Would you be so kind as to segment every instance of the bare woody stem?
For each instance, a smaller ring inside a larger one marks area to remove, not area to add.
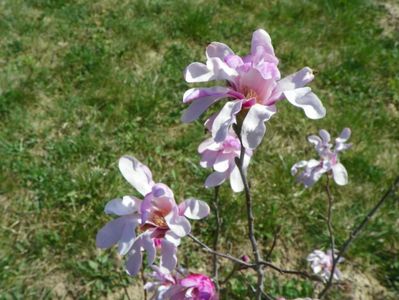
[[[216,224],[215,237],[214,235],[213,247],[214,251],[218,251],[219,238],[221,223],[221,219],[219,209],[219,186],[216,186],[214,190],[214,194],[213,205],[215,210]],[[215,281],[216,287],[219,291],[218,267],[218,259],[216,254],[214,252],[212,259],[212,276]]]
[[[192,240],[203,248],[207,252],[229,260],[244,268],[250,268],[256,270],[257,265],[255,264],[247,263],[241,259],[228,254],[220,253],[222,252],[215,251],[209,247],[207,245],[191,234],[187,234]],[[281,268],[269,262],[264,261],[260,260],[258,264],[262,267],[268,267],[282,274],[294,275],[310,279],[316,281],[322,281],[320,277],[313,275],[308,274],[308,273],[303,271],[287,270]],[[227,280],[224,280],[223,283],[227,283]]]
[[[254,229],[254,225],[253,204],[250,192],[249,186],[243,166],[244,164],[245,151],[246,151],[245,147],[243,146],[239,128],[236,126],[235,130],[238,137],[240,141],[241,147],[240,156],[238,160],[236,158],[236,163],[239,170],[242,181],[243,182],[246,201],[247,214],[248,224],[248,236],[252,246],[252,250],[255,261],[255,270],[257,273],[258,280],[257,278],[256,292],[255,299],[260,300],[262,296],[263,289],[263,285],[264,273],[260,263],[261,259],[260,254],[255,236]]]
[[[340,259],[345,253],[351,244],[360,232],[366,226],[369,221],[374,215],[382,205],[389,197],[392,192],[398,188],[399,184],[399,175],[394,182],[374,207],[370,211],[363,220],[350,234],[348,238],[343,245],[340,250],[336,258],[333,258],[333,263],[331,273],[328,281],[326,285],[319,295],[319,299],[321,299],[325,296],[332,285],[333,274],[334,274],[337,264]]]
[[[328,204],[327,221],[327,225],[329,233],[330,243],[332,253],[333,258],[335,254],[335,240],[333,232],[332,223],[332,214],[333,198],[330,189],[330,183],[329,174],[327,174],[326,185],[326,191],[328,199]],[[333,277],[333,273],[332,274],[331,272],[330,277]]]

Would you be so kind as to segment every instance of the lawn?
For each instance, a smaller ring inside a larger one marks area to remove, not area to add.
[[[214,191],[203,188],[203,183],[210,170],[200,168],[196,147],[205,137],[201,121],[189,125],[179,122],[184,107],[181,102],[184,91],[189,87],[183,80],[182,71],[191,61],[205,61],[204,49],[212,41],[224,42],[240,54],[248,53],[252,31],[263,27],[271,35],[282,74],[287,75],[305,66],[313,68],[317,74],[311,86],[327,108],[327,117],[317,121],[306,119],[303,112],[284,102],[278,104],[279,113],[268,122],[266,137],[254,156],[249,172],[255,206],[256,236],[265,249],[270,246],[275,228],[282,228],[272,261],[291,268],[306,269],[306,255],[316,248],[328,248],[329,238],[325,223],[326,199],[322,182],[313,188],[304,190],[289,173],[294,162],[315,156],[305,137],[325,127],[335,137],[345,127],[351,127],[353,148],[342,156],[342,161],[348,170],[350,183],[346,186],[332,188],[336,203],[333,222],[338,246],[343,243],[354,223],[359,222],[387,189],[399,172],[399,6],[395,1],[339,0],[228,1],[38,0],[2,0],[0,4],[0,174],[1,229],[0,234],[0,299],[103,298],[123,299],[125,287],[133,299],[140,299],[141,278],[128,278],[115,250],[100,251],[95,248],[95,234],[110,218],[102,212],[107,201],[119,196],[135,193],[118,172],[117,161],[124,154],[133,155],[150,167],[156,180],[168,184],[179,200],[192,196],[210,202]],[[330,299],[399,299],[399,204],[397,193],[388,201],[347,253],[342,267],[346,280],[330,294]],[[237,256],[250,252],[246,229],[243,194],[232,194],[227,182],[221,187],[222,234],[220,248]],[[285,277],[268,270],[265,286],[270,294],[289,298],[312,295],[313,283],[294,277]],[[186,253],[182,261],[193,270],[210,272],[210,258],[189,240],[184,240],[179,253]],[[246,284],[256,279],[251,273],[242,272],[233,278],[223,299],[250,299]],[[194,222],[194,234],[211,245],[216,219],[211,215],[207,221]],[[221,275],[226,275],[233,266],[227,261],[222,261]]]

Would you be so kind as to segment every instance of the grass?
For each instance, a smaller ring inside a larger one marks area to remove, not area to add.
[[[180,122],[182,93],[188,88],[182,78],[182,69],[192,61],[204,61],[204,47],[211,41],[225,42],[241,55],[248,51],[252,32],[258,28],[265,28],[272,37],[283,75],[307,65],[315,69],[318,74],[312,86],[327,108],[327,117],[318,121],[306,120],[302,112],[284,103],[279,104],[279,113],[269,122],[267,136],[255,156],[249,172],[254,192],[257,236],[265,246],[269,245],[275,227],[280,226],[283,239],[278,243],[273,260],[295,267],[305,267],[304,257],[314,248],[327,247],[328,237],[324,219],[326,199],[321,184],[310,190],[303,190],[289,174],[291,164],[314,155],[304,136],[321,128],[330,129],[335,136],[346,126],[352,127],[354,148],[341,157],[350,175],[350,185],[332,189],[336,199],[334,224],[338,245],[343,242],[354,222],[359,221],[384,192],[399,170],[399,56],[398,33],[394,29],[385,35],[384,25],[398,27],[397,23],[388,22],[389,13],[383,5],[367,0],[202,1],[198,3],[189,1],[43,0],[4,0],[0,4],[0,200],[2,211],[0,238],[0,299],[11,299],[68,297],[73,298],[123,297],[122,287],[140,283],[139,279],[126,277],[114,250],[101,252],[95,249],[95,233],[109,218],[102,213],[106,200],[133,192],[117,171],[117,158],[129,152],[150,166],[156,180],[167,183],[179,198],[194,196],[210,201],[213,192],[201,187],[209,171],[199,168],[196,147],[204,138],[201,122],[184,126]],[[399,294],[399,274],[398,203],[393,200],[387,203],[346,255],[346,268],[358,277],[366,274],[394,300]],[[250,249],[245,237],[245,224],[242,195],[232,195],[226,184],[222,189],[223,232],[222,247],[237,255]],[[268,274],[266,286],[271,293],[288,297],[309,296],[314,290],[310,282]],[[186,261],[194,269],[205,270],[210,260],[187,240],[181,246],[188,253]],[[231,282],[229,299],[248,299],[245,280],[254,281],[249,274],[241,274]],[[205,241],[211,241],[214,219],[196,223],[193,231]],[[336,289],[330,299],[347,299],[357,288],[349,284],[349,288]],[[221,272],[226,274],[232,266],[225,262]]]

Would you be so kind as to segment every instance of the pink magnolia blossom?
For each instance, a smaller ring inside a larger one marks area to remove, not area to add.
[[[216,142],[212,137],[207,139],[200,144],[198,148],[198,151],[201,156],[200,165],[205,168],[213,168],[215,172],[209,175],[205,182],[205,187],[209,188],[220,185],[227,179],[229,178],[231,187],[234,192],[239,192],[243,191],[244,187],[239,170],[236,164],[235,159],[240,157],[241,149],[241,143],[232,129],[222,142]],[[248,167],[252,154],[252,150],[248,149],[245,149],[243,169],[245,173]]]
[[[205,217],[209,214],[210,208],[205,202],[194,199],[188,199],[177,205],[172,192],[169,187],[161,183],[154,183],[151,172],[148,168],[133,157],[125,156],[119,160],[119,168],[124,178],[140,193],[144,196],[144,201],[131,196],[126,196],[121,199],[115,199],[108,202],[105,208],[105,213],[120,216],[105,225],[97,234],[96,243],[99,248],[109,248],[115,244],[119,245],[119,254],[123,255],[128,254],[126,265],[127,272],[132,276],[138,273],[142,263],[142,251],[146,251],[149,266],[154,263],[158,248],[161,255],[161,266],[171,270],[175,268],[177,262],[176,253],[181,238],[191,232],[191,226],[187,218],[194,219],[200,219]],[[136,228],[139,234],[136,236]]]
[[[145,285],[145,289],[153,293],[151,300],[217,300],[218,298],[214,284],[210,278],[204,275],[200,274],[191,273],[184,276],[184,275],[177,273],[174,276],[168,269],[152,266],[154,271],[151,276],[153,280]]]
[[[320,130],[319,135],[321,136],[312,135],[308,137],[308,141],[313,144],[320,157],[319,160],[312,159],[308,161],[304,160],[300,161],[292,166],[291,171],[292,175],[296,175],[299,169],[304,167],[304,171],[297,176],[297,180],[302,183],[307,187],[311,186],[320,179],[322,175],[328,172],[332,172],[334,180],[338,185],[346,185],[348,182],[348,175],[345,167],[339,162],[339,153],[350,148],[351,144],[344,143],[350,138],[351,132],[349,128],[345,128],[341,133],[339,137],[335,139],[335,146],[333,149],[332,147],[330,135],[326,130]]]
[[[279,61],[275,55],[270,36],[266,31],[260,29],[253,32],[250,54],[244,57],[237,56],[227,45],[217,42],[211,43],[206,50],[207,64],[196,62],[189,65],[184,72],[185,80],[190,83],[205,82],[217,80],[227,81],[227,86],[218,86],[203,88],[193,88],[186,91],[183,97],[183,102],[191,104],[182,116],[182,122],[193,122],[213,104],[222,99],[228,100],[213,122],[212,135],[215,141],[219,143],[224,141],[228,135],[230,126],[237,122],[236,116],[242,121],[241,134],[244,147],[248,149],[254,149],[259,145],[265,133],[266,128],[264,122],[270,119],[276,111],[276,103],[283,99],[287,99],[293,105],[303,109],[306,116],[312,119],[318,119],[325,116],[325,109],[317,96],[305,85],[313,80],[314,76],[311,69],[306,67],[299,71],[280,80],[280,73],[277,66]]]
[[[319,250],[315,250],[310,254],[308,255],[307,260],[311,263],[311,267],[314,273],[319,275],[326,281],[329,279],[331,272],[333,264],[333,254],[332,256],[333,251],[329,249],[326,253],[323,251]],[[340,280],[342,276],[341,272],[336,267],[334,271],[333,279]],[[343,258],[340,258],[338,262],[339,263],[343,261]],[[338,257],[334,253],[334,258]]]

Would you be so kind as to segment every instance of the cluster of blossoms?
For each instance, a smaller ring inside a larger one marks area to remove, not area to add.
[[[314,145],[315,149],[320,156],[319,160],[312,159],[308,161],[303,160],[293,165],[291,171],[292,175],[296,175],[299,168],[304,168],[303,172],[298,175],[297,180],[302,183],[307,187],[311,186],[320,179],[322,175],[331,171],[335,182],[339,185],[346,185],[348,181],[348,177],[346,169],[339,161],[339,153],[350,148],[351,144],[344,143],[350,138],[351,132],[349,128],[344,128],[339,137],[335,139],[335,147],[330,143],[331,139],[330,134],[325,130],[320,130],[319,135],[311,135],[307,138],[309,142]]]
[[[183,300],[187,299],[210,300],[219,300],[215,290],[215,286],[211,279],[205,275],[192,273],[188,273],[184,270],[180,270],[174,274],[173,274],[167,269],[161,267],[153,266],[153,273],[150,275],[153,281],[147,282],[144,288],[148,291],[153,292],[152,300]]]
[[[263,30],[259,29],[253,33],[250,53],[243,57],[238,56],[224,43],[212,42],[206,49],[206,64],[196,62],[189,65],[184,72],[185,80],[189,83],[196,83],[214,81],[224,81],[225,85],[200,88],[191,88],[184,93],[183,102],[190,105],[182,115],[182,122],[191,122],[197,119],[213,104],[223,99],[226,100],[222,109],[207,118],[205,126],[211,136],[199,145],[198,152],[201,156],[200,165],[213,170],[204,183],[207,188],[219,186],[228,179],[234,192],[242,192],[245,186],[243,181],[252,156],[262,140],[266,130],[265,124],[277,111],[276,104],[284,100],[302,109],[309,119],[319,119],[324,117],[326,112],[320,100],[307,85],[315,78],[312,71],[308,66],[282,79],[278,67],[279,61],[275,55],[270,36]],[[187,236],[192,231],[189,219],[198,220],[206,217],[210,211],[209,206],[201,200],[189,199],[177,204],[172,191],[166,184],[153,182],[150,169],[133,157],[125,156],[119,159],[119,168],[123,176],[144,198],[139,199],[131,195],[112,200],[106,204],[105,213],[119,216],[106,224],[98,233],[96,240],[97,247],[105,249],[117,244],[119,255],[127,255],[126,272],[133,277],[140,271],[145,251],[148,264],[153,271],[149,276],[153,279],[145,284],[145,290],[152,292],[152,300],[172,299],[181,300],[218,300],[214,282],[203,274],[191,273],[177,269],[177,250],[183,237]],[[308,137],[308,141],[313,144],[320,157],[319,160],[300,161],[292,167],[291,172],[295,176],[300,168],[305,168],[296,178],[307,187],[312,186],[323,174],[331,172],[336,183],[342,185],[347,183],[347,171],[339,161],[339,153],[348,149],[352,145],[344,143],[349,139],[351,132],[346,127],[339,137],[335,139],[335,148],[330,142],[331,138],[327,131],[321,129],[320,136],[312,135]],[[326,280],[330,277],[333,264],[333,252],[316,250],[307,257],[314,272]],[[334,279],[340,279],[340,272],[335,268]],[[243,261],[248,262],[250,257],[244,256]],[[157,255],[161,258],[156,264]]]
[[[205,123],[212,136],[201,144],[198,150],[201,155],[201,165],[216,170],[207,179],[205,185],[209,187],[220,185],[229,177],[233,191],[238,192],[243,191],[243,186],[234,159],[240,155],[241,143],[245,150],[245,157],[244,170],[248,165],[252,152],[261,142],[266,130],[264,122],[269,120],[277,111],[276,104],[285,99],[292,104],[303,109],[307,117],[313,119],[323,118],[326,112],[319,98],[306,85],[312,81],[314,77],[311,69],[307,67],[282,79],[278,67],[279,60],[275,55],[270,36],[266,31],[259,29],[253,33],[250,54],[243,57],[236,55],[227,45],[217,42],[211,43],[206,50],[206,64],[196,62],[189,65],[184,72],[185,80],[189,83],[195,83],[222,80],[226,82],[226,86],[218,86],[202,88],[191,88],[184,93],[183,102],[191,105],[183,112],[182,122],[191,122],[197,119],[213,104],[223,99],[227,100],[221,111],[210,116]],[[233,129],[234,124],[237,128],[235,133]]]
[[[181,239],[191,232],[191,226],[187,218],[197,220],[206,217],[210,210],[208,205],[204,201],[193,199],[187,199],[178,205],[175,201],[173,193],[167,185],[153,182],[151,171],[143,164],[133,157],[123,156],[119,161],[119,168],[123,176],[140,194],[144,196],[144,201],[132,196],[127,196],[109,201],[105,208],[105,213],[120,216],[105,225],[98,233],[96,239],[97,247],[105,249],[117,244],[119,255],[128,255],[126,266],[127,273],[133,276],[139,272],[142,262],[143,250],[147,253],[148,265],[153,265],[158,251],[160,255],[160,266],[171,271],[177,266],[177,258],[176,253]]]

